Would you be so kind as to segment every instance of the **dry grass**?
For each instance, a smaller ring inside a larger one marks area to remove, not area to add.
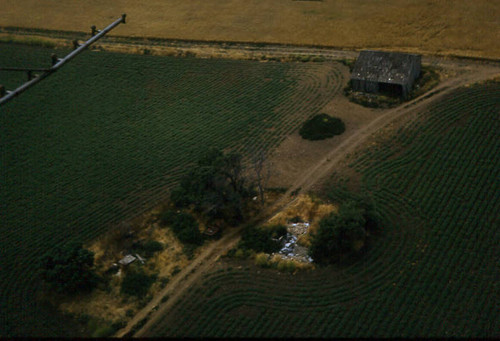
[[[320,220],[332,212],[338,212],[338,207],[337,205],[321,203],[314,200],[309,196],[301,193],[293,203],[270,219],[267,224],[269,225],[280,224],[287,224],[292,219],[298,217],[303,221],[311,223],[307,233],[298,237],[297,244],[306,247],[310,247],[311,244],[310,239],[310,233],[316,231]]]
[[[309,195],[302,194],[297,197],[297,199],[286,208],[271,218],[268,222],[269,225],[280,224],[285,224],[293,218],[298,217],[303,221],[310,222],[311,225],[310,230],[314,226],[325,216],[338,209],[336,205],[320,203],[314,200]]]
[[[500,58],[500,23],[497,18],[500,11],[500,2],[488,0],[393,0],[377,1],[355,0],[298,1],[284,0],[225,0],[217,1],[195,0],[150,0],[146,2],[127,0],[99,1],[95,0],[78,1],[3,0],[0,15],[0,26],[11,26],[60,30],[88,31],[90,26],[94,24],[101,28],[119,17],[123,13],[127,13],[128,22],[111,32],[116,35],[142,37],[284,43],[325,45],[351,49],[366,48],[395,49],[405,51],[496,58]]]
[[[183,251],[183,247],[175,237],[172,231],[167,228],[159,228],[158,224],[154,222],[154,217],[158,212],[156,208],[145,214],[129,224],[124,224],[104,235],[86,248],[94,252],[95,256],[96,271],[101,275],[113,264],[124,256],[123,250],[127,248],[126,244],[134,240],[146,239],[161,242],[164,246],[164,250],[156,253],[147,260],[143,268],[148,274],[157,274],[159,279],[166,277],[171,277],[175,268],[181,269],[188,265],[189,261]],[[110,321],[128,320],[126,313],[129,310],[136,312],[140,307],[141,301],[134,297],[127,297],[120,294],[122,276],[111,276],[109,291],[95,289],[90,295],[69,297],[64,298],[59,304],[59,309],[64,312],[79,315],[83,314],[90,315],[101,320]],[[160,280],[157,280],[152,286],[149,292],[153,296],[161,290],[163,286]],[[133,232],[133,238],[122,238],[128,232]]]

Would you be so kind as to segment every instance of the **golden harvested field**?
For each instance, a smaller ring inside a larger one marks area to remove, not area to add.
[[[10,26],[59,30],[87,31],[90,26],[94,24],[101,28],[110,23],[122,13],[128,13],[127,23],[114,30],[113,34],[123,36],[278,43],[322,45],[350,49],[373,48],[491,58],[500,58],[500,19],[500,0],[329,0],[317,1],[265,0],[152,0],[145,1],[119,0],[54,1],[44,0],[2,0],[0,15],[0,27]]]

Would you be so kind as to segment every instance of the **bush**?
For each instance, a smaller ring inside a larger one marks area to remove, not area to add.
[[[260,253],[255,256],[255,264],[262,267],[268,267],[270,266],[268,258],[270,257],[265,253]]]
[[[172,226],[173,231],[181,242],[190,244],[199,245],[203,244],[203,237],[199,230],[198,224],[196,220],[189,214],[181,212],[175,216]]]
[[[113,335],[116,331],[112,326],[102,326],[97,329],[92,333],[92,337],[95,338],[109,337]]]
[[[338,214],[333,213],[321,220],[319,226],[318,231],[312,235],[311,246],[309,252],[314,261],[318,263],[332,263],[337,261],[345,255],[358,253],[364,247],[367,236],[367,230],[376,228],[378,224],[379,218],[374,208],[373,202],[368,199],[364,198],[359,202],[350,201],[340,206]]]
[[[294,261],[290,260],[282,260],[277,263],[277,267],[278,271],[285,272],[293,273],[296,269],[297,267]]]
[[[99,278],[96,274],[93,268],[94,264],[94,253],[83,248],[81,243],[70,243],[60,248],[56,248],[50,251],[42,257],[40,266],[42,271],[41,275],[43,280],[50,284],[57,292],[65,293],[86,292],[90,291],[97,286],[99,282]]]
[[[163,245],[162,243],[155,240],[147,240],[142,246],[142,248],[146,253],[151,254],[158,252],[163,250]]]
[[[311,120],[306,121],[298,133],[305,139],[312,140],[321,140],[342,134],[345,130],[345,124],[338,118],[332,117],[326,114],[319,114],[310,119]]]
[[[176,216],[179,214],[175,211],[170,209],[167,209],[167,210],[161,213],[159,217],[160,222],[160,226],[164,227],[170,225],[174,223]]]
[[[260,228],[251,226],[247,227],[243,230],[242,238],[239,243],[238,246],[239,249],[248,250],[250,249],[256,252],[261,252],[270,253],[278,251],[280,249],[280,245],[277,241],[272,239],[277,239],[286,234],[286,227],[282,225],[276,225],[274,226]]]
[[[145,273],[141,268],[140,270],[134,269],[129,269],[122,281],[121,288],[121,293],[141,298],[145,296],[149,290],[150,286],[152,285],[156,278],[156,276],[150,276]]]

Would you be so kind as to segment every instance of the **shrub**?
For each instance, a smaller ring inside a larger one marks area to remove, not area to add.
[[[163,245],[162,243],[155,240],[147,240],[142,246],[142,248],[145,252],[150,254],[164,250],[163,249]]]
[[[302,138],[310,140],[321,140],[342,134],[345,130],[345,124],[338,118],[332,117],[326,114],[319,114],[305,122],[299,132]]]
[[[111,326],[114,330],[115,331],[117,331],[121,329],[126,327],[127,326],[127,322],[124,320],[117,320],[119,321],[115,321]]]
[[[333,213],[321,220],[319,226],[318,231],[311,236],[311,241],[310,254],[316,263],[330,263],[338,261],[343,256],[349,254],[356,254],[364,247],[367,234],[367,228],[374,229],[378,223],[378,216],[374,209],[373,203],[364,198],[361,202],[348,202],[340,206],[338,214]]]
[[[197,221],[189,214],[181,212],[175,216],[174,220],[172,224],[172,229],[175,234],[179,240],[183,243],[187,243],[197,245],[201,245],[203,242],[203,237],[199,230]]]
[[[109,337],[115,333],[117,331],[111,326],[103,326],[98,328],[92,333],[92,337],[96,338]]]
[[[293,273],[296,269],[297,267],[295,262],[291,260],[280,260],[277,264],[277,270],[283,272],[288,272]]]
[[[260,253],[255,256],[255,264],[262,267],[268,267],[270,266],[268,258],[270,257],[265,253]]]
[[[72,293],[86,291],[91,291],[99,282],[99,278],[96,274],[93,268],[94,264],[94,253],[83,248],[81,243],[70,243],[60,248],[56,248],[47,252],[41,260],[42,279],[48,283],[57,291],[63,293]]]
[[[171,274],[171,276],[174,276],[180,272],[181,272],[181,268],[180,270],[179,266],[175,266]]]
[[[156,278],[156,276],[152,276],[148,275],[141,269],[140,270],[134,269],[130,269],[126,274],[122,281],[121,288],[121,293],[141,298],[145,296],[149,290],[150,286],[152,285]]]
[[[177,212],[171,209],[168,209],[166,210],[160,214],[159,218],[160,222],[160,226],[164,227],[170,225],[174,222],[176,217],[178,214]]]
[[[279,250],[280,246],[279,242],[272,239],[276,239],[286,234],[286,227],[282,225],[277,225],[273,226],[261,228],[251,226],[247,227],[243,230],[242,238],[238,244],[238,248],[245,250],[251,249],[257,252],[261,252],[270,253],[275,252]]]

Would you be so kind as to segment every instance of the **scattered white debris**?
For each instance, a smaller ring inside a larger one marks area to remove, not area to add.
[[[306,262],[313,262],[312,258],[308,256],[308,248],[298,245],[297,244],[298,236],[307,233],[308,229],[310,225],[307,221],[303,223],[294,223],[288,224],[287,229],[288,233],[284,236],[279,239],[282,243],[282,247],[276,254],[285,259],[293,259],[297,261]]]
[[[139,254],[135,254],[135,255],[139,261],[143,264],[145,264],[145,259],[140,256]]]

